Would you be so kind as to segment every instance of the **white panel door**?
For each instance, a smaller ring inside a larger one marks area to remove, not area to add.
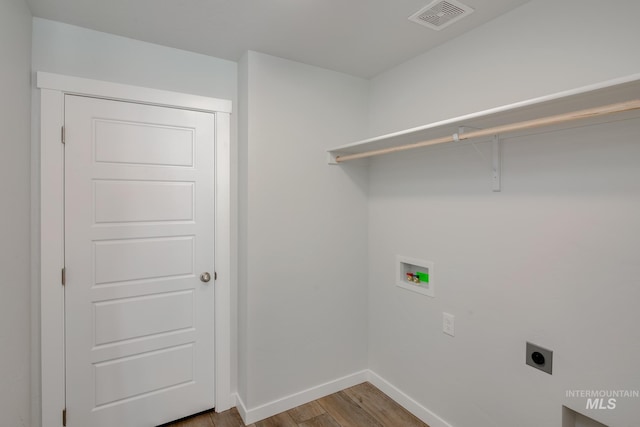
[[[214,271],[214,115],[209,113],[67,95],[65,99],[65,261],[66,271],[65,304],[67,425],[71,427],[123,427],[154,426],[212,408],[214,404],[214,347],[213,278],[207,283],[200,279],[201,273]]]

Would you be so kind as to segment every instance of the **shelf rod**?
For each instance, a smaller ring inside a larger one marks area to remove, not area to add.
[[[335,157],[335,161],[339,163],[351,160],[370,157],[397,152],[434,145],[460,141],[470,139],[496,135],[529,129],[553,125],[622,112],[640,109],[640,99],[587,109],[530,120],[462,133],[410,144],[365,152],[361,153],[344,155]]]

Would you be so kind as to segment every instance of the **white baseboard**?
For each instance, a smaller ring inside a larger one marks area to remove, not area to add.
[[[388,381],[371,370],[364,370],[359,372],[325,383],[254,408],[248,409],[239,394],[233,394],[237,409],[244,423],[248,425],[309,402],[367,381],[371,383],[404,408],[431,427],[454,427],[433,412],[410,397]]]
[[[368,370],[364,370],[359,372],[340,378],[285,397],[254,408],[248,409],[240,396],[236,396],[238,411],[244,422],[248,425],[261,420],[331,394],[364,382],[368,380]]]
[[[416,401],[386,380],[372,371],[368,370],[367,380],[379,389],[384,393],[418,418],[427,424],[431,427],[454,427],[433,412]]]

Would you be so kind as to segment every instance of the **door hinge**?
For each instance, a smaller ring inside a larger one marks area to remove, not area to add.
[[[65,407],[62,412],[62,423],[63,427],[66,427],[66,422],[67,412]]]
[[[217,280],[217,272],[214,271],[214,281]]]
[[[63,125],[61,128],[61,140],[62,144],[65,144],[65,128]]]
[[[61,271],[61,283],[64,287],[66,284],[66,268],[62,268]]]

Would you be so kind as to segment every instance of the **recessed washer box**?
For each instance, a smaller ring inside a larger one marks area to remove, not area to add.
[[[398,255],[396,257],[396,286],[431,297],[435,297],[435,290],[433,280],[433,276],[434,262]]]

